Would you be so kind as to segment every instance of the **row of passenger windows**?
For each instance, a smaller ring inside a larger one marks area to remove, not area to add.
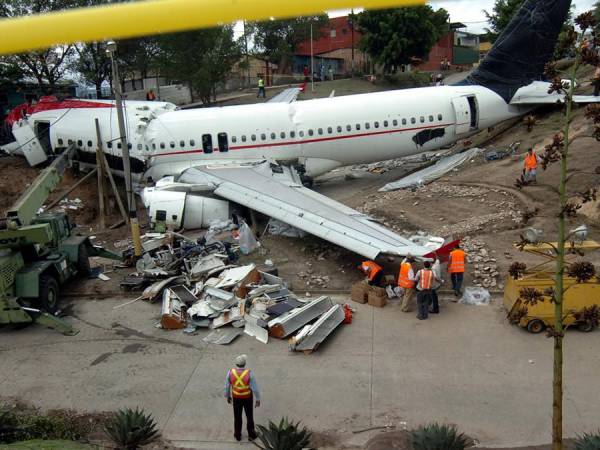
[[[305,134],[304,130],[297,131],[298,136],[302,138],[307,134],[309,136],[329,134],[330,135],[334,133],[334,129],[330,126],[326,128],[308,129]],[[227,133],[222,132],[217,134],[218,148],[219,152],[227,152],[229,149],[229,143]],[[213,140],[211,134],[204,134],[202,137],[202,148],[204,153],[213,153]],[[253,134],[247,136],[242,134],[239,138],[239,142],[256,142],[259,137],[261,141],[266,141],[268,137],[264,132],[259,135]],[[364,130],[384,128],[388,128],[391,121],[385,120],[381,122],[377,121],[372,123],[368,122],[364,123]],[[348,132],[354,130],[359,131],[363,128],[361,123],[357,123],[353,126],[348,124],[343,127],[339,125],[335,127],[336,133],[341,133],[344,129]],[[151,143],[152,150],[171,148],[174,149],[177,147],[175,140],[168,143]],[[421,115],[418,119],[419,123],[433,122],[436,120],[432,114],[427,117]],[[279,139],[286,139],[288,135],[292,139],[296,137],[296,131],[290,131],[289,134],[283,131],[279,133]],[[409,119],[401,119],[401,124],[404,125],[417,123],[417,118],[413,117]],[[269,136],[271,140],[276,140],[278,136],[276,132],[271,132]],[[390,124],[395,127],[399,125],[399,120],[393,119]],[[192,139],[188,143],[191,148],[196,147],[196,141]],[[179,147],[186,148],[186,141],[180,139]],[[238,136],[231,136],[231,143],[238,143]],[[437,120],[440,121],[444,120],[442,114],[437,114]],[[78,139],[77,146],[83,148],[83,141]],[[113,142],[110,141],[106,144],[109,149],[113,147]],[[116,146],[119,150],[122,148],[121,142],[117,141]],[[58,138],[58,144],[63,146],[63,138]],[[91,148],[93,145],[92,141],[87,141],[87,146]],[[143,144],[138,144],[137,149],[141,151],[143,148]],[[73,141],[69,139],[67,144],[72,145]],[[127,147],[132,150],[132,145],[130,142]],[[150,146],[146,145],[146,151],[150,150]]]

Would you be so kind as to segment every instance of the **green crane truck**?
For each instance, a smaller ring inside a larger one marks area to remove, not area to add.
[[[69,148],[44,169],[13,206],[8,210],[5,218],[0,220],[0,326],[10,324],[22,325],[37,323],[57,330],[67,335],[75,335],[78,331],[65,321],[54,315],[58,309],[60,286],[77,274],[90,275],[89,256],[102,256],[114,259],[120,259],[120,257],[92,244],[88,236],[77,236],[72,232],[74,227],[65,213],[37,214],[50,193],[59,183],[73,153],[73,149]]]

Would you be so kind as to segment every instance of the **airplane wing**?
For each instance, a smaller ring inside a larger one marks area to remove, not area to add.
[[[564,96],[559,97],[557,96],[549,96],[545,97],[534,97],[515,99],[511,100],[510,103],[512,105],[534,105],[551,104],[555,104],[560,101],[564,101]],[[596,103],[600,102],[600,96],[586,95],[574,95],[573,98],[574,103],[581,104]]]
[[[365,215],[303,186],[295,170],[267,162],[261,164],[230,166],[206,166],[190,168],[181,174],[177,183],[209,187],[216,195],[245,206],[371,259],[375,259],[379,254],[424,256],[431,253],[432,248],[421,246],[392,232]]]
[[[300,87],[290,88],[286,89],[272,98],[267,101],[267,103],[290,103],[294,102],[297,98],[300,92]]]

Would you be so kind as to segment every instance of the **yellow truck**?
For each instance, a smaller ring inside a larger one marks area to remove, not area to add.
[[[533,333],[539,333],[545,330],[547,326],[553,325],[555,318],[554,310],[555,306],[551,299],[549,289],[554,287],[555,272],[552,266],[555,262],[556,257],[553,249],[556,243],[545,243],[536,245],[525,245],[523,251],[542,257],[547,261],[532,268],[525,270],[516,280],[509,274],[504,291],[504,305],[507,311],[509,320]],[[575,326],[582,331],[591,331],[598,325],[597,320],[591,318],[589,313],[600,307],[600,280],[597,273],[591,280],[577,283],[576,279],[565,275],[563,280],[565,291],[563,302],[563,323],[564,327]],[[600,249],[600,244],[594,241],[585,241],[580,243],[566,244],[569,251],[566,257],[566,267],[576,261],[581,253]],[[522,288],[533,288],[544,295],[534,303],[526,304],[521,297]]]

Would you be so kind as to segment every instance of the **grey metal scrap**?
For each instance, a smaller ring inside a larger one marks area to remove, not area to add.
[[[345,315],[342,305],[337,304],[333,306],[326,312],[312,325],[308,325],[299,332],[295,337],[290,340],[290,349],[297,351],[312,351],[316,349],[318,345],[324,341],[344,320]]]
[[[210,255],[203,257],[195,262],[192,267],[188,267],[190,264],[186,261],[186,266],[190,274],[193,279],[196,279],[205,274],[209,273],[215,269],[225,267],[225,264],[222,259],[215,255]]]
[[[203,338],[203,342],[212,343],[222,345],[227,345],[231,343],[235,339],[243,333],[241,329],[235,328],[231,328],[226,330],[222,329],[218,329],[210,333],[210,334]]]
[[[295,309],[287,315],[278,317],[269,322],[269,334],[278,338],[282,338],[294,332],[302,327],[309,322],[318,317],[330,309],[333,305],[331,298],[327,296],[322,296],[300,308]]]
[[[268,331],[265,329],[259,326],[252,320],[247,320],[245,325],[244,332],[248,335],[254,337],[262,343],[267,344],[268,342]]]

